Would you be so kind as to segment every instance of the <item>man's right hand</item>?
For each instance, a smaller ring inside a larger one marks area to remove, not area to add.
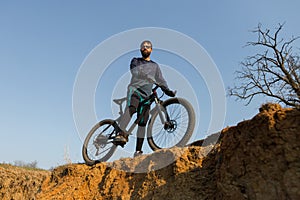
[[[164,90],[165,94],[171,97],[175,97],[176,93],[176,91],[174,91],[167,89],[168,90]]]

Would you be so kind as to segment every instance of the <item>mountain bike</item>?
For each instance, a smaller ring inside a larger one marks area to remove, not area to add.
[[[150,119],[147,125],[147,140],[149,145],[153,151],[164,148],[179,147],[185,146],[191,137],[195,126],[195,113],[191,104],[185,99],[177,97],[169,98],[165,101],[161,100],[164,95],[158,96],[157,90],[160,85],[156,85],[152,90],[151,95],[146,98],[142,103],[150,102],[150,106],[154,101],[155,105],[150,111]],[[119,107],[119,116],[116,120],[110,119],[106,119],[101,121],[94,125],[86,137],[82,150],[82,154],[86,164],[91,165],[101,162],[107,161],[115,152],[118,144],[114,143],[114,139],[118,134],[120,130],[119,123],[124,112],[123,105],[126,101],[127,97],[113,100]],[[133,122],[132,124],[127,132],[131,134],[137,124]]]

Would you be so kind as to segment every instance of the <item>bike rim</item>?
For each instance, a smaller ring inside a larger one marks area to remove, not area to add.
[[[185,134],[188,130],[189,124],[189,114],[187,109],[181,104],[177,103],[175,104],[171,104],[165,107],[169,116],[170,121],[172,125],[168,128],[164,127],[165,126],[161,124],[159,117],[156,117],[152,127],[152,138],[155,144],[159,147],[169,148],[175,146],[180,143],[183,138],[184,138]]]
[[[87,156],[88,156],[90,160],[97,161],[99,160],[100,162],[103,158],[104,160],[106,156],[110,152],[112,148],[116,148],[115,147],[112,142],[112,139],[108,139],[108,137],[114,130],[114,129],[113,125],[108,123],[109,124],[104,124],[97,128],[92,135],[88,142],[86,146],[87,152]],[[103,137],[107,138],[105,141],[103,138],[99,140],[99,137]]]

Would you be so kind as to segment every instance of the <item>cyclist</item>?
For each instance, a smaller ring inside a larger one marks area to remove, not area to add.
[[[169,96],[173,97],[175,96],[175,92],[169,89],[167,83],[162,75],[162,73],[158,64],[151,60],[150,56],[152,52],[152,43],[148,40],[144,40],[140,46],[140,50],[142,57],[132,59],[130,66],[131,76],[132,74],[131,80],[128,86],[127,97],[127,106],[123,115],[121,121],[119,125],[121,130],[118,135],[114,140],[114,143],[124,145],[128,140],[128,133],[126,133],[126,128],[131,119],[132,115],[137,112],[137,118],[134,122],[138,124],[137,136],[136,149],[134,156],[137,156],[143,153],[142,150],[145,134],[145,127],[149,118],[150,104],[141,104],[142,101],[151,94],[153,83],[154,82],[159,85],[164,92]]]

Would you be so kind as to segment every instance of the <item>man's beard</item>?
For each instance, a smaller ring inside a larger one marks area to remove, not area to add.
[[[151,52],[145,51],[141,51],[141,53],[143,58],[148,58],[150,56]]]

